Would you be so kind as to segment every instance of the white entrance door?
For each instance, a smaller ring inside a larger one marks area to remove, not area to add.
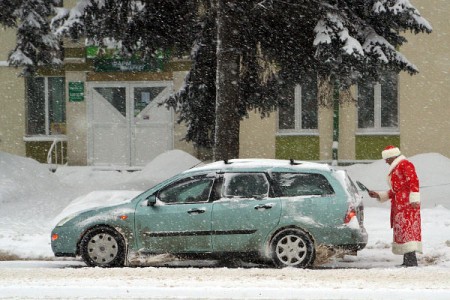
[[[173,148],[173,112],[158,104],[171,95],[172,86],[170,82],[108,83],[90,82],[88,86],[89,97],[88,108],[89,114],[88,160],[90,165],[115,165],[138,166],[144,165],[161,153]]]

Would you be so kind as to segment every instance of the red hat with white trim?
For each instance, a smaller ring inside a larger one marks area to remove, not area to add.
[[[399,148],[391,145],[388,145],[382,152],[382,158],[385,159],[386,159],[399,156],[401,153]]]

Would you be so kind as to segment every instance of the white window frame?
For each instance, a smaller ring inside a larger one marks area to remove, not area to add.
[[[279,129],[279,115],[278,113],[277,126],[277,135],[319,135],[319,129],[304,129],[301,127],[302,123],[302,87],[300,84],[296,84],[294,91],[294,113],[295,127],[292,129]]]
[[[26,130],[27,132],[25,140],[29,140],[42,140],[42,137],[51,137],[51,141],[53,138],[62,137],[62,138],[66,135],[62,134],[51,134],[50,130],[49,101],[49,78],[66,78],[63,76],[38,76],[39,78],[43,78],[44,80],[44,110],[45,114],[44,118],[45,122],[45,133],[43,134],[33,134],[29,133],[28,128]],[[29,99],[27,98],[26,100],[27,104],[27,109],[29,109],[28,104]],[[28,111],[27,113],[27,119],[28,117]],[[33,137],[37,138],[33,139]]]
[[[382,127],[381,114],[381,83],[378,82],[373,85],[374,93],[374,127],[370,128],[359,128],[358,123],[359,112],[359,108],[357,109],[356,120],[356,124],[357,134],[362,135],[397,135],[400,133],[399,129],[399,125],[396,127]],[[399,89],[397,87],[397,105],[398,105],[397,111],[397,116],[398,122],[400,119],[399,102],[398,91]],[[358,85],[357,86],[357,97],[359,96]],[[397,81],[397,85],[398,87],[398,79]]]

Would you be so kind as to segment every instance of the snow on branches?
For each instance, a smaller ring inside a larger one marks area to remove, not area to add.
[[[417,9],[411,4],[409,0],[375,0],[372,6],[372,13],[375,15],[391,14],[396,16],[396,19],[405,20],[406,29],[413,30],[415,33],[424,32],[430,33],[432,31],[432,27],[427,20],[422,17]]]
[[[339,40],[342,45],[341,49],[348,55],[360,56],[364,55],[362,47],[358,40],[354,38],[349,34],[349,29],[345,26],[341,17],[337,15],[332,13],[328,13],[324,19],[319,20],[319,21],[314,29],[316,36],[314,40],[314,46],[319,46],[322,44],[331,44],[333,40]]]
[[[25,66],[24,74],[30,71],[39,65],[53,65],[61,63],[61,52],[60,41],[51,31],[48,19],[54,14],[54,5],[59,4],[59,0],[48,1],[38,0],[30,0],[28,1],[21,1],[15,9],[13,14],[17,21],[17,41],[15,49],[9,55],[9,64],[13,66]]]
[[[417,73],[418,71],[417,67],[408,61],[405,56],[396,50],[386,39],[372,31],[367,34],[365,41],[363,45],[364,52],[368,54],[371,58],[376,60],[380,62],[385,65],[392,64],[398,65],[399,68],[405,70],[411,74]]]
[[[398,72],[406,71],[413,75],[419,70],[398,51],[400,47],[407,40],[402,34],[409,29],[415,33],[432,31],[432,27],[411,4],[408,0],[358,0],[356,1],[340,1],[332,5],[323,5],[321,17],[314,29],[315,37],[313,45],[316,47],[315,56],[317,60],[323,62],[335,75],[346,78],[355,78],[370,74],[376,78],[377,70],[387,68]]]

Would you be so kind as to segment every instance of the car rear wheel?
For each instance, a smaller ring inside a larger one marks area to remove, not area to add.
[[[87,232],[83,237],[80,244],[80,250],[82,258],[88,266],[107,267],[118,267],[124,265],[125,257],[125,242],[122,236],[118,232],[111,228],[107,227],[97,227]]]
[[[272,240],[271,244],[272,256],[272,260],[277,267],[290,267],[307,268],[313,264],[315,257],[315,250],[314,243],[309,234],[299,229],[289,228],[277,233]]]

